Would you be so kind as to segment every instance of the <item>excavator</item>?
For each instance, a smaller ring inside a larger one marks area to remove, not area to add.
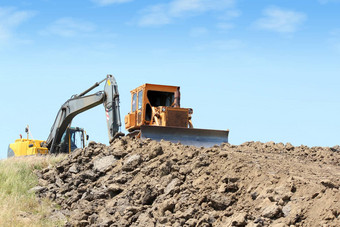
[[[176,86],[171,86],[151,84],[145,84],[131,91],[131,112],[125,116],[125,128],[132,135],[143,139],[150,138],[157,141],[164,140],[170,141],[175,143],[179,142],[185,145],[193,145],[199,147],[210,147],[224,143],[228,143],[229,130],[219,130],[201,129],[193,128],[192,117],[193,109],[189,108],[181,108],[180,103],[180,87]]]
[[[118,87],[116,80],[112,75],[107,75],[107,77],[101,81],[96,83],[85,91],[77,95],[74,95],[62,105],[51,128],[50,133],[46,141],[29,139],[29,133],[27,135],[27,139],[18,139],[13,143],[9,145],[7,157],[32,155],[41,154],[69,153],[78,148],[82,148],[86,146],[85,142],[88,138],[84,129],[76,127],[71,127],[71,123],[74,117],[81,113],[101,104],[103,104],[105,109],[108,129],[109,141],[111,142],[116,138],[123,135],[120,131],[121,124]],[[104,82],[105,82],[104,90],[88,95],[87,94]],[[76,142],[77,138],[82,142],[76,146]],[[25,131],[29,132],[29,131],[28,126]]]
[[[42,145],[46,142],[42,140],[34,140],[33,136],[30,140],[30,132],[28,124],[25,129],[25,131],[27,134],[27,139],[23,139],[20,133],[20,139],[15,140],[15,143],[10,144],[8,150],[7,157],[18,156],[23,156],[39,154],[43,155],[48,154],[48,148]],[[77,148],[83,148],[87,145],[87,141],[89,138],[89,134],[88,136],[83,128],[75,127],[68,127],[62,137],[60,144],[60,153],[69,153]]]
[[[192,119],[193,109],[189,108],[182,108],[180,105],[180,87],[176,86],[172,86],[151,84],[145,84],[131,91],[131,112],[125,116],[125,128],[129,132],[128,136],[144,139],[150,138],[157,141],[164,140],[175,142],[179,142],[185,145],[190,145],[208,147],[228,142],[229,130],[221,130],[199,129],[193,127]],[[62,105],[59,111],[46,141],[29,139],[28,135],[26,140],[21,138],[9,145],[8,152],[8,157],[39,154],[70,153],[76,148],[75,143],[76,134],[80,135],[81,148],[87,146],[85,142],[88,138],[84,129],[71,126],[72,119],[77,115],[103,103],[106,113],[109,140],[110,144],[115,138],[125,135],[120,130],[121,125],[119,99],[118,86],[115,79],[112,75],[108,75],[105,79],[97,83],[78,95],[74,95]],[[105,81],[104,90],[93,94],[85,95],[104,82]]]

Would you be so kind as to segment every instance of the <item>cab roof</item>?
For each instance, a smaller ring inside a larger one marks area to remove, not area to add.
[[[175,92],[179,87],[180,86],[163,85],[156,84],[152,84],[146,83],[132,90],[131,89],[131,93],[135,93],[140,91],[143,90],[163,91],[164,92]]]

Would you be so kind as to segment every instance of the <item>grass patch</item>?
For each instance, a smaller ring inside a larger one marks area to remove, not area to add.
[[[47,200],[41,201],[39,202],[34,193],[30,193],[28,190],[37,185],[38,181],[37,177],[34,173],[34,170],[40,170],[47,167],[49,165],[54,165],[58,162],[66,157],[65,155],[61,155],[57,156],[40,156],[22,157],[8,158],[10,159],[0,161],[0,226],[57,226],[63,224],[50,218],[53,207],[52,203]]]

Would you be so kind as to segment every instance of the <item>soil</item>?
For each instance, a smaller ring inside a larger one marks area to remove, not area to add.
[[[67,219],[66,226],[267,226],[340,226],[340,146],[328,147],[313,147],[301,146],[295,147],[290,144],[276,143],[247,142],[241,145],[224,144],[210,148],[197,148],[163,141],[159,142],[148,140],[143,141],[124,137],[114,141],[110,146],[92,142],[84,149],[78,149],[55,167],[51,166],[36,173],[39,177],[39,185],[36,189],[37,196],[51,198],[61,208],[55,211],[57,217]]]

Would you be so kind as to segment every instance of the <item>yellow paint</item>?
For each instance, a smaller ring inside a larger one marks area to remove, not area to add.
[[[111,82],[108,78],[107,82],[109,86],[111,86]]]
[[[69,136],[68,140],[69,138],[69,143],[68,141],[69,145],[69,153],[71,153],[71,133],[68,133],[68,138]]]
[[[178,120],[186,124],[180,127],[189,127],[189,120],[191,119],[191,115],[188,108],[183,108],[167,106],[159,106],[155,107],[151,106],[150,102],[147,96],[148,91],[155,91],[175,93],[179,87],[175,86],[162,85],[152,84],[144,84],[131,91],[131,111],[125,117],[125,128],[130,132],[135,130],[139,130],[141,125],[164,126],[169,126]],[[169,117],[170,110],[172,113],[176,112],[180,112],[185,113],[177,116],[181,116],[180,119],[176,119],[173,117]],[[151,108],[151,120],[146,120],[146,110],[148,104]],[[133,98],[135,94],[137,94],[136,105],[136,110],[134,110],[133,105]],[[142,108],[138,110],[138,104],[141,99],[142,103]],[[143,91],[141,97],[139,97],[139,91]]]
[[[40,146],[41,142],[44,142],[41,140],[21,139],[18,139],[14,141],[16,142],[11,144],[10,143],[10,147],[13,151],[16,157],[17,156],[33,155],[40,154],[48,154],[48,149]],[[30,144],[34,145],[30,147],[29,146]]]

